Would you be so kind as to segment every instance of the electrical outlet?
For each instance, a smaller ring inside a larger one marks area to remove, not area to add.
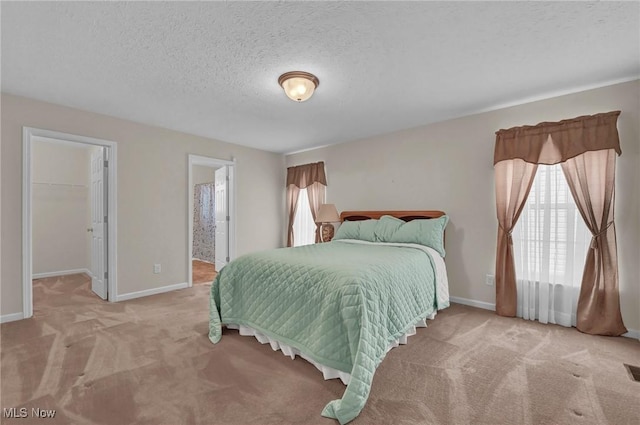
[[[153,270],[154,274],[158,274],[161,273],[161,264],[154,264],[154,266]]]
[[[486,275],[485,284],[489,286],[493,286],[495,283],[495,276],[491,274],[488,274]]]

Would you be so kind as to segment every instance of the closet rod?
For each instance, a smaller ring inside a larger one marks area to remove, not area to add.
[[[56,186],[71,187],[87,188],[88,187],[87,185],[83,185],[64,183],[60,183],[40,182],[33,182],[33,184],[38,185]]]

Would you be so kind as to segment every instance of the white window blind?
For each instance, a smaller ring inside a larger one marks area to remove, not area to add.
[[[559,163],[555,165],[539,165],[532,188],[521,215],[513,231],[514,250],[518,296],[518,316],[532,320],[536,319],[543,323],[555,323],[567,326],[575,325],[575,314],[586,254],[591,239],[591,235],[578,211]]]
[[[296,213],[293,224],[294,246],[299,246],[313,244],[315,243],[315,235],[316,225],[313,219],[306,189],[300,189],[297,205]]]

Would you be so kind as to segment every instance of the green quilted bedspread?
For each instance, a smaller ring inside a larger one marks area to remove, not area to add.
[[[369,394],[375,370],[384,357],[388,346],[406,332],[412,325],[436,311],[436,292],[434,264],[429,254],[417,248],[358,244],[341,241],[292,248],[283,248],[242,256],[223,267],[211,286],[209,339],[216,344],[222,337],[222,324],[231,323],[249,326],[270,337],[298,349],[317,362],[351,374],[351,379],[341,400],[332,400],[324,409],[321,415],[333,418],[344,424],[354,419],[363,409]]]

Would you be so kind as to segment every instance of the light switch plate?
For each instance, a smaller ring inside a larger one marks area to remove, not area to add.
[[[154,266],[153,270],[154,274],[158,274],[161,273],[161,264],[154,264]]]

